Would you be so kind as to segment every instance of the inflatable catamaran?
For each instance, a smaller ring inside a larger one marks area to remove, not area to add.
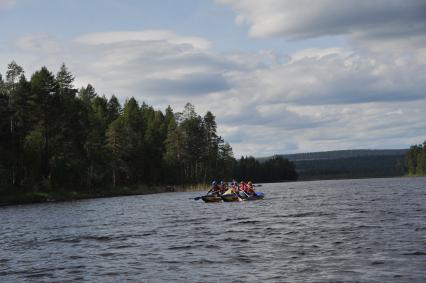
[[[249,201],[263,199],[265,195],[261,192],[256,192],[253,187],[253,185],[250,181],[246,183],[241,181],[239,185],[235,180],[229,184],[222,181],[219,184],[214,181],[212,183],[212,188],[208,191],[206,195],[200,197],[196,197],[195,200],[201,199],[205,202],[222,202],[220,201],[228,202]]]

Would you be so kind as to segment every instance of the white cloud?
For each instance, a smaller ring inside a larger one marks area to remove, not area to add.
[[[23,51],[34,52],[50,53],[57,52],[61,50],[58,42],[56,39],[45,33],[41,33],[37,34],[34,34],[22,37],[18,39],[16,43],[16,47]]]
[[[291,63],[294,63],[298,61],[305,60],[320,60],[328,56],[331,57],[346,57],[352,54],[351,53],[351,52],[342,48],[306,48],[308,49],[303,49],[292,54],[291,57]]]
[[[402,52],[383,53],[361,48],[311,48],[300,50],[292,54],[280,55],[272,51],[219,53],[208,47],[205,39],[172,34],[169,40],[162,31],[109,33],[84,35],[74,40],[64,42],[47,35],[32,35],[17,40],[17,47],[7,52],[9,58],[0,53],[0,61],[2,68],[12,59],[23,65],[28,75],[45,64],[54,72],[64,61],[76,77],[76,86],[92,83],[100,94],[115,94],[123,99],[131,96],[163,109],[169,104],[178,112],[187,101],[194,103],[200,115],[209,109],[217,116],[220,134],[231,143],[237,156],[242,154],[267,155],[278,153],[355,148],[380,148],[401,147],[422,141],[426,135],[424,126],[426,101],[424,73],[426,74],[425,53],[423,49],[411,48],[409,54]]]
[[[207,49],[211,47],[211,43],[207,40],[203,38],[197,37],[186,37],[180,36],[173,32],[168,30],[146,30],[142,31],[123,31],[109,32],[88,34],[80,37],[75,41],[82,44],[93,45],[112,44],[117,43],[137,41],[148,42],[167,42],[176,45],[190,45],[190,47],[198,49]]]
[[[296,1],[290,0],[217,0],[218,2],[232,6],[237,11],[236,22],[240,24],[246,24],[250,26],[250,35],[259,38],[281,36],[294,39],[315,37],[329,35],[349,34],[360,39],[386,40],[398,38],[411,39],[422,37],[423,44],[426,32],[426,2],[422,0],[377,0],[373,1],[367,0],[344,0],[340,1],[330,0],[300,0]]]

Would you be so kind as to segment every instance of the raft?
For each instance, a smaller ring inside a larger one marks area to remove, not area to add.
[[[222,195],[222,200],[226,202],[241,201],[242,199],[236,194],[224,194],[226,195]]]
[[[255,194],[253,195],[247,195],[243,193],[240,193],[240,195],[234,194],[236,193],[230,193],[228,192],[220,196],[216,195],[211,195],[211,194],[198,197],[194,199],[197,200],[201,199],[205,202],[208,203],[221,202],[222,200],[225,202],[250,201],[263,199],[265,197],[264,193],[260,192],[255,192]]]
[[[221,202],[222,200],[223,199],[219,196],[213,195],[206,195],[201,197],[203,201],[207,203],[216,202]]]
[[[225,202],[232,202],[241,201],[241,199],[237,194],[233,193],[234,194],[225,194],[221,196],[222,200]]]

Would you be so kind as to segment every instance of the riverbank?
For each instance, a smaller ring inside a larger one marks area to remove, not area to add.
[[[194,184],[192,185],[183,185],[169,186],[165,185],[159,186],[154,186],[142,185],[131,187],[123,187],[99,191],[85,192],[69,190],[41,191],[35,192],[4,192],[0,193],[0,206],[27,204],[50,202],[71,201],[95,198],[103,198],[124,196],[139,195],[173,192],[203,191],[208,190],[208,184]]]

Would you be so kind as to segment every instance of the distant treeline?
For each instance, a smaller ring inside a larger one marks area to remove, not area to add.
[[[281,155],[283,157],[288,159],[292,161],[311,160],[338,159],[349,158],[357,158],[371,156],[403,156],[407,153],[407,149],[374,149],[376,150],[368,149],[354,149],[350,150],[337,150],[333,151],[313,152],[301,153]]]
[[[345,150],[322,152],[301,153],[297,154],[281,155],[286,158],[295,163],[300,181],[301,180],[332,179],[355,178],[363,178],[386,177],[403,176],[406,172],[405,155],[408,150],[402,149],[395,150]],[[270,159],[265,158],[260,160],[263,162]]]
[[[406,155],[406,161],[408,169],[408,174],[411,175],[425,176],[426,174],[426,141],[422,144],[411,146]]]
[[[289,160],[280,156],[274,156],[263,162],[260,162],[253,157],[243,157],[236,163],[234,176],[239,180],[251,180],[254,182],[272,182],[293,181],[297,180],[298,176],[294,163],[289,161]]]
[[[285,170],[295,170],[287,160],[275,160],[265,167],[256,167],[259,171],[250,171],[251,176],[240,168],[247,168],[234,159],[231,146],[217,135],[215,116],[209,111],[202,117],[196,113],[192,104],[188,103],[182,112],[175,112],[169,107],[163,112],[145,104],[140,104],[133,98],[128,99],[122,107],[115,95],[108,99],[104,96],[99,96],[90,84],[78,90],[73,87],[74,77],[63,63],[58,73],[54,75],[45,67],[35,72],[28,81],[25,76],[23,68],[13,62],[8,65],[5,79],[0,76],[0,189],[15,189],[24,191],[41,190],[55,188],[90,191],[96,189],[143,184],[183,184],[206,183],[213,179],[229,180],[235,177],[263,181],[294,179],[294,174]]]
[[[301,180],[330,179],[363,178],[388,177],[402,176],[405,174],[404,157],[403,155],[397,155],[393,156],[372,156],[356,157],[336,159],[309,160],[299,161],[295,161],[296,166]]]

